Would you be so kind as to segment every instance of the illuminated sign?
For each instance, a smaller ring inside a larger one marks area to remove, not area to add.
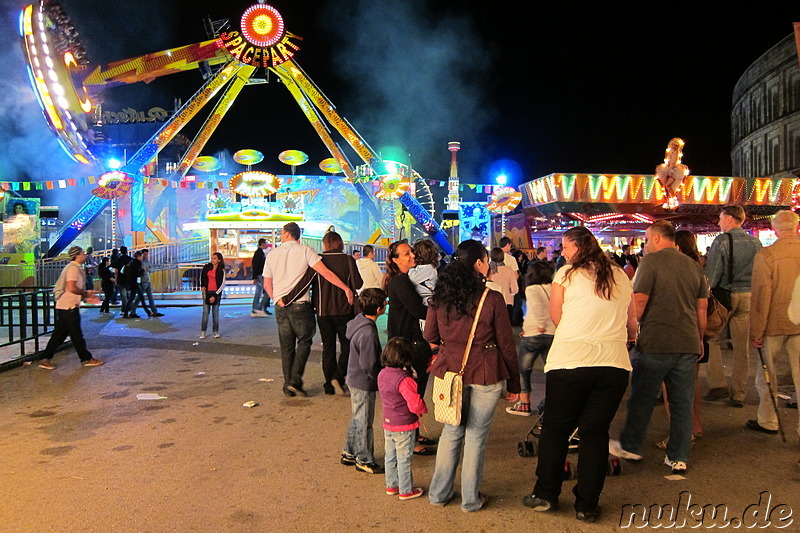
[[[102,115],[103,123],[107,124],[159,122],[164,122],[169,115],[168,111],[160,107],[152,107],[147,112],[143,111],[138,111],[132,108],[127,108],[118,112],[110,111],[104,111]]]
[[[259,3],[248,8],[242,16],[240,24],[241,32],[235,31],[221,33],[217,42],[238,60],[249,65],[259,67],[269,67],[276,66],[291,59],[300,47],[291,40],[301,40],[303,38],[286,31],[281,14],[271,6]]]

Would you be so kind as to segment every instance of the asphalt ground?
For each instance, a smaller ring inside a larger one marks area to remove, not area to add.
[[[599,524],[589,525],[576,521],[572,509],[574,481],[564,481],[560,511],[539,514],[521,505],[521,498],[532,489],[537,458],[517,455],[517,443],[525,437],[535,419],[505,414],[506,400],[500,402],[489,439],[483,489],[491,498],[485,509],[472,514],[461,513],[458,496],[445,508],[432,507],[425,497],[404,502],[384,494],[384,476],[360,473],[338,462],[351,410],[348,397],[323,395],[318,334],[306,372],[307,398],[284,398],[275,317],[251,318],[248,303],[233,303],[220,308],[222,338],[199,340],[200,307],[161,307],[164,318],[124,320],[86,308],[81,315],[90,350],[107,364],[83,369],[71,347],[55,355],[55,371],[23,366],[0,373],[0,486],[5,497],[0,509],[0,532],[76,531],[129,532],[200,531],[204,532],[309,531],[611,531],[628,529],[624,505],[642,504],[647,515],[630,526],[658,525],[656,504],[686,508],[675,519],[689,518],[686,529],[699,524],[687,513],[709,506],[724,506],[728,518],[711,519],[708,507],[699,528],[745,518],[740,528],[752,525],[800,531],[800,481],[797,410],[780,408],[789,441],[744,429],[745,420],[756,416],[757,395],[752,385],[757,356],[752,357],[751,386],[744,409],[731,408],[722,402],[703,404],[704,436],[696,442],[685,479],[670,480],[663,452],[652,445],[665,436],[667,424],[663,406],[655,409],[643,462],[636,464],[624,462],[621,476],[607,478],[601,501],[603,514]],[[434,457],[414,457],[415,484],[427,489],[433,473]],[[533,403],[542,398],[544,377],[538,364],[534,376]],[[382,463],[383,439],[378,406],[375,432],[376,454]],[[427,414],[423,422],[431,436],[438,436],[442,427]],[[616,437],[625,417],[625,398],[611,430]],[[139,395],[154,395],[158,400],[138,399]],[[378,322],[385,340],[384,318]]]

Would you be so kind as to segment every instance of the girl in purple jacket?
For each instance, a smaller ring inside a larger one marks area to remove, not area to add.
[[[410,342],[400,337],[393,337],[388,342],[381,355],[381,363],[385,368],[378,374],[378,386],[383,406],[385,445],[385,461],[386,493],[390,495],[399,494],[400,500],[407,500],[419,497],[425,492],[422,488],[413,486],[413,479],[411,463],[416,437],[416,430],[419,426],[419,416],[428,412],[425,402],[419,395],[412,371],[413,351]]]

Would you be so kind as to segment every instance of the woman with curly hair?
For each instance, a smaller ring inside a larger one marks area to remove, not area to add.
[[[432,353],[429,345],[423,338],[420,321],[426,318],[427,309],[409,276],[409,271],[417,264],[411,245],[404,241],[397,241],[390,245],[387,252],[386,265],[387,270],[384,280],[384,287],[389,299],[389,308],[387,321],[388,337],[402,337],[413,343],[413,369],[416,375],[417,389],[421,397],[424,397],[428,380],[427,367],[431,359]],[[426,446],[434,444],[434,440],[418,435],[414,453],[418,455],[434,455],[434,450]]]
[[[488,253],[479,241],[467,240],[459,245],[450,264],[439,277],[429,304],[424,336],[427,341],[441,347],[431,370],[432,375],[442,378],[447,371],[460,372],[465,351],[480,300],[486,290],[485,299],[477,323],[467,362],[463,373],[462,413],[460,426],[445,425],[440,438],[434,474],[429,491],[430,503],[441,507],[453,499],[454,483],[463,445],[463,460],[461,471],[461,507],[466,513],[482,509],[487,500],[487,496],[479,491],[482,478],[487,439],[497,403],[503,392],[504,380],[510,393],[520,393],[520,380],[514,339],[504,298],[499,292],[485,289],[485,277],[489,269]]]
[[[632,295],[632,284],[625,272],[604,254],[593,234],[584,227],[573,227],[562,236],[563,254],[569,264],[557,272],[553,281],[550,302],[550,315],[556,327],[552,344],[545,364],[546,382],[546,405],[539,442],[539,459],[536,471],[537,480],[532,493],[523,498],[523,504],[537,511],[556,510],[561,489],[570,435],[578,428],[580,433],[578,472],[578,481],[574,489],[576,519],[593,523],[600,517],[599,498],[604,484],[608,457],[609,427],[627,387],[631,365],[625,342],[636,337],[637,324]]]

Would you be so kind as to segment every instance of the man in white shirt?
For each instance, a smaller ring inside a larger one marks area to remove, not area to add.
[[[68,255],[71,260],[64,268],[54,288],[54,295],[56,299],[55,320],[54,330],[45,349],[38,358],[40,368],[52,370],[56,367],[50,362],[53,355],[69,336],[84,366],[99,366],[104,362],[94,358],[87,348],[80,324],[80,304],[86,298],[92,296],[93,291],[86,290],[86,280],[83,267],[86,257],[84,250],[78,246],[73,246],[68,251]]]
[[[365,245],[363,248],[363,257],[356,260],[356,264],[363,282],[362,286],[360,287],[359,291],[369,288],[381,288],[383,275],[379,265],[374,260],[375,254],[373,245]]]
[[[306,276],[309,267],[328,281],[345,292],[349,304],[353,303],[353,292],[342,280],[321,262],[321,257],[312,249],[300,243],[301,231],[297,223],[291,222],[283,227],[280,246],[267,255],[263,272],[264,280],[264,288],[275,303],[275,313],[278,329],[284,379],[283,391],[286,396],[307,396],[303,386],[302,378],[316,328],[315,314],[311,304],[309,290],[313,277]],[[299,283],[306,283],[307,287],[299,292],[297,297],[290,302],[284,302],[282,298],[292,292]]]

